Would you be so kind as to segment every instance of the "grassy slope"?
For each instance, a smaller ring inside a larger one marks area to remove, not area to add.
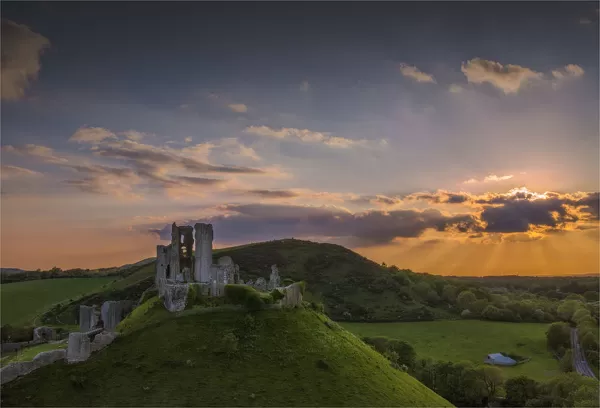
[[[86,363],[71,365],[60,363],[45,367],[2,388],[3,406],[58,406],[234,406],[446,406],[450,404],[407,374],[392,368],[387,360],[365,345],[356,337],[334,324],[332,329],[325,325],[326,317],[307,310],[261,311],[249,320],[245,312],[224,312],[172,318],[132,332],[117,339],[112,345],[96,354]],[[236,355],[222,353],[225,335],[232,331],[239,339]],[[132,319],[148,319],[148,314],[140,313]],[[328,368],[319,367],[319,360],[325,361]]]
[[[70,298],[74,298],[82,294],[95,291],[115,278],[74,278],[50,279],[4,284],[0,286],[1,306],[1,316],[2,324],[8,324],[15,325],[32,323],[36,316],[53,304]]]
[[[67,347],[67,343],[45,343],[34,346],[26,348],[17,352],[7,353],[3,355],[0,361],[0,366],[4,366],[12,362],[31,361],[39,353]]]
[[[548,328],[548,324],[491,322],[472,320],[462,320],[458,321],[443,321],[408,323],[342,323],[345,328],[361,336],[385,336],[406,341],[414,347],[419,357],[430,357],[434,359],[456,362],[466,360],[481,364],[486,355],[493,352],[505,352],[530,357],[532,361],[513,367],[503,367],[504,374],[508,377],[514,377],[520,375],[526,375],[537,380],[546,380],[558,374],[558,362],[554,360],[546,348],[545,332]]]
[[[344,319],[343,312],[348,311],[354,316],[370,316],[366,319],[399,321],[406,320],[416,320],[415,311],[420,309],[422,305],[413,294],[412,299],[404,300],[399,297],[398,293],[388,289],[390,285],[386,283],[390,278],[390,273],[379,265],[356,253],[339,245],[319,243],[292,239],[284,239],[218,250],[218,256],[229,256],[239,265],[243,279],[269,278],[272,264],[277,264],[282,277],[292,279],[296,281],[305,280],[312,295],[325,304],[328,315],[337,320]],[[437,309],[429,309],[439,318],[451,318],[447,312]]]

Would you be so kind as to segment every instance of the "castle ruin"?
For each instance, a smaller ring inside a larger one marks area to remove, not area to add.
[[[230,257],[222,257],[218,259],[217,264],[213,264],[212,252],[213,228],[211,224],[197,223],[194,227],[188,226],[178,226],[174,223],[172,224],[171,245],[157,245],[156,276],[156,285],[159,292],[159,296],[169,298],[176,292],[187,292],[187,286],[191,283],[201,284],[203,293],[213,296],[222,296],[224,285],[232,283],[239,283],[239,268]],[[194,251],[191,250],[195,243]]]

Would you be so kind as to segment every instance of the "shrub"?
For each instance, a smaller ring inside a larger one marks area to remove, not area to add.
[[[281,290],[275,289],[270,292],[271,296],[272,297],[274,302],[276,302],[284,298],[284,295]]]
[[[309,305],[310,308],[320,313],[324,313],[324,307],[323,303],[311,301]]]
[[[232,332],[226,332],[222,338],[219,346],[218,351],[225,354],[229,356],[234,355],[238,350],[238,346],[239,340],[237,336]]]
[[[235,304],[241,305],[245,304],[246,299],[249,294],[258,294],[259,292],[255,289],[250,286],[246,285],[236,284],[227,284],[224,288],[224,296],[230,303]]]
[[[248,293],[244,301],[244,304],[246,308],[250,311],[257,311],[262,309],[264,304],[263,299],[260,293],[255,291],[254,293]]]
[[[505,383],[506,399],[508,406],[515,407],[525,406],[526,401],[536,398],[538,395],[538,383],[534,380],[525,376],[520,376],[508,379]]]
[[[387,338],[382,336],[376,337],[364,337],[362,340],[373,347],[377,351],[387,357],[393,363],[399,366],[403,364],[410,368],[415,367],[416,353],[413,347],[409,343],[399,340]]]
[[[259,295],[261,299],[264,304],[273,304],[274,302],[274,300],[271,294],[269,293],[265,293],[259,292]]]
[[[300,288],[301,293],[304,297],[306,285],[305,281],[299,281],[301,282],[297,282],[297,284]]]
[[[29,341],[33,340],[33,327],[28,326],[20,327],[14,327],[8,324],[6,324],[0,328],[0,336],[2,342],[22,342]]]
[[[153,297],[158,296],[158,289],[156,288],[145,290],[140,300],[140,304],[141,304]]]
[[[569,372],[573,371],[572,356],[572,352],[570,349],[565,352],[564,356],[560,359],[559,363],[559,367],[562,372]]]
[[[282,285],[284,286],[288,286],[295,282],[292,279],[286,278],[284,280],[283,278]]]

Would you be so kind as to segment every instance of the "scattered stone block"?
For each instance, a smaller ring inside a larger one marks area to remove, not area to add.
[[[57,339],[56,338],[56,334],[55,330],[49,327],[43,326],[34,329],[33,334],[33,341],[36,342],[45,342],[49,341]]]
[[[303,300],[301,284],[300,282],[296,282],[284,288],[284,297],[282,300],[282,306],[287,307],[298,307],[302,305],[302,300]]]

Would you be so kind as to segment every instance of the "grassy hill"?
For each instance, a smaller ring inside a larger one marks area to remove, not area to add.
[[[311,310],[268,310],[250,314],[242,311],[223,311],[211,313],[194,313],[195,309],[184,312],[178,317],[166,316],[157,308],[142,308],[140,312],[131,314],[121,327],[145,327],[128,331],[110,346],[94,355],[85,363],[74,365],[59,363],[46,367],[2,387],[2,406],[327,406],[452,406],[448,402],[407,374],[391,367],[389,361],[326,317]],[[153,314],[159,315],[158,321],[153,320]]]
[[[394,274],[388,269],[348,249],[338,245],[290,239],[285,239],[223,249],[215,257],[230,256],[240,267],[243,279],[269,278],[272,264],[277,264],[282,277],[306,281],[313,299],[324,303],[327,314],[336,320],[371,321],[414,321],[453,317],[447,310],[431,307],[411,288],[411,277],[418,275],[408,271],[398,271]]]
[[[560,374],[558,362],[547,349],[545,332],[550,325],[541,323],[525,323],[495,322],[472,320],[462,320],[458,321],[445,321],[402,323],[377,323],[373,324],[355,323],[341,323],[344,328],[362,337],[384,336],[405,341],[412,345],[420,358],[431,358],[438,360],[455,362],[466,361],[481,364],[488,353],[504,352],[531,358],[529,362],[512,367],[501,367],[506,378],[516,377],[520,375],[525,375],[538,381],[545,381]]]
[[[305,280],[308,284],[309,292],[307,299],[323,303],[327,314],[336,320],[359,321],[413,321],[451,318],[456,316],[447,310],[431,306],[412,289],[413,282],[421,276],[408,271],[398,271],[394,274],[390,270],[348,249],[338,245],[291,239],[285,239],[220,249],[213,251],[215,261],[222,256],[231,256],[235,263],[239,264],[242,278],[246,280],[262,277],[268,279],[271,272],[271,265],[277,264],[282,278],[289,278],[295,281]],[[137,268],[123,278],[116,281],[100,292],[58,307],[48,313],[46,323],[61,324],[74,324],[77,314],[77,304],[93,305],[108,300],[121,299],[138,300],[142,292],[154,283],[155,264],[148,264]]]
[[[102,286],[111,282],[115,278],[104,277],[102,278],[76,278],[50,279],[3,284],[0,286],[1,314],[2,324],[19,325],[31,324],[37,316],[55,303],[77,297],[83,294],[100,290]]]

